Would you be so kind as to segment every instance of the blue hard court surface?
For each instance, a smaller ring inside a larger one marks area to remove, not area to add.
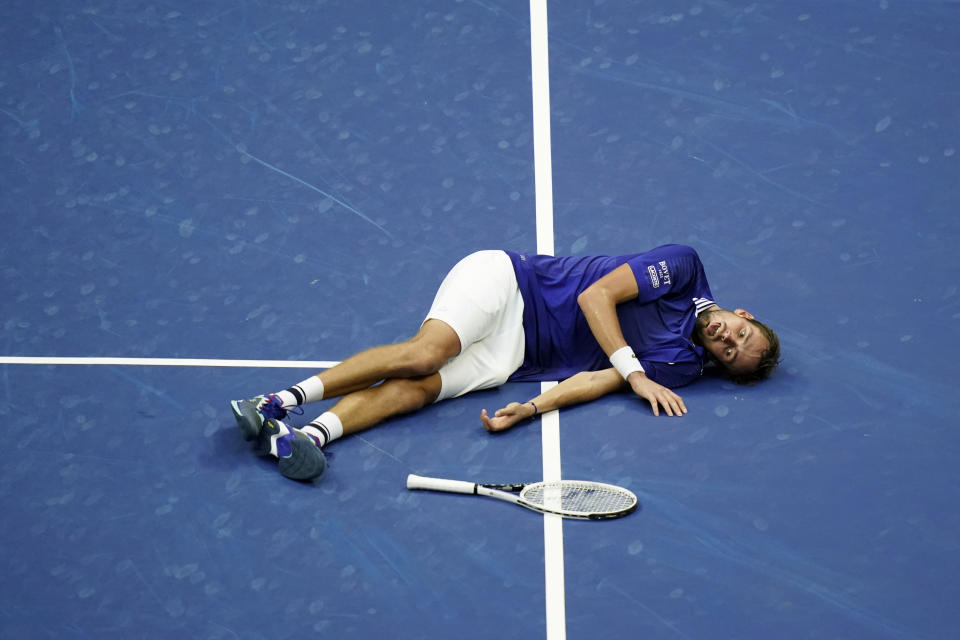
[[[682,419],[655,418],[634,398],[618,396],[560,412],[563,476],[597,478],[627,485],[641,497],[643,511],[615,523],[565,523],[566,629],[568,638],[949,638],[960,625],[957,350],[952,329],[960,318],[958,192],[960,4],[944,1],[652,2],[565,0],[549,4],[556,253],[628,253],[671,241],[695,245],[723,306],[748,308],[780,331],[785,362],[772,381],[741,389],[712,376],[682,391],[690,413]],[[501,1],[43,2],[12,0],[0,6],[0,201],[5,228],[0,255],[4,355],[331,360],[412,334],[447,268],[473,249],[535,250],[528,5]],[[240,441],[227,408],[228,399],[282,388],[313,373],[304,369],[0,365],[3,416],[0,635],[6,638],[545,638],[542,518],[493,501],[407,492],[402,481],[408,472],[498,481],[537,478],[542,470],[537,423],[492,438],[479,427],[478,412],[536,394],[537,385],[514,385],[439,405],[334,445],[329,473],[313,486],[288,482]]]

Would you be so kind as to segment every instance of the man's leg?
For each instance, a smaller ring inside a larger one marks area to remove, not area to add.
[[[338,397],[367,388],[385,379],[426,376],[436,372],[461,350],[460,340],[456,332],[445,322],[435,319],[427,319],[414,337],[400,343],[375,347],[359,353],[332,367],[285,390],[231,403],[238,424],[248,440],[255,438],[265,419],[271,418],[282,420],[289,409],[305,404]]]
[[[460,353],[461,345],[457,334],[446,322],[428,318],[414,337],[400,343],[375,347],[352,356],[339,364],[315,376],[323,385],[323,397],[318,399],[339,397],[371,386],[382,380],[422,377],[433,375],[450,359]]]
[[[280,408],[289,407],[341,396],[367,388],[382,380],[431,375],[473,342],[489,334],[489,323],[497,321],[504,304],[518,298],[516,278],[509,257],[501,251],[481,251],[466,257],[455,265],[441,283],[425,322],[415,336],[398,344],[381,346],[358,353],[332,368],[276,394]],[[467,343],[461,345],[461,335]]]
[[[231,403],[238,424],[247,439],[261,439],[264,425],[280,425],[289,408],[326,398],[343,397],[340,402],[301,430],[291,429],[298,445],[308,438],[316,443],[316,456],[309,448],[300,446],[292,456],[311,458],[323,457],[319,448],[344,434],[367,428],[392,415],[412,411],[436,400],[443,391],[439,371],[450,360],[490,333],[491,323],[502,323],[505,309],[523,309],[512,265],[504,252],[487,251],[472,254],[458,263],[442,282],[426,320],[414,337],[401,343],[373,348],[350,357],[338,365],[279,393]],[[465,391],[485,387],[472,377],[478,372],[468,367],[465,380],[450,388]],[[510,320],[519,332],[522,359],[522,321],[519,315],[512,314]],[[298,460],[285,463],[291,469]]]
[[[427,376],[408,378],[396,378],[387,380],[380,384],[345,395],[325,413],[303,428],[304,432],[315,438],[321,447],[338,437],[358,432],[369,428],[392,416],[413,412],[435,402],[441,391],[442,381],[439,372]]]
[[[267,449],[264,438],[271,437],[270,453],[278,457],[285,468],[304,468],[303,459],[307,460],[306,467],[321,473],[326,464],[321,455],[304,449],[300,440],[309,436],[319,447],[344,434],[369,427],[390,415],[411,411],[434,401],[440,392],[439,369],[460,351],[460,341],[455,331],[443,321],[429,318],[414,337],[401,343],[373,348],[355,355],[334,367],[279,393],[231,403],[232,410],[245,439],[259,442],[259,449]],[[338,413],[327,411],[302,429],[290,429],[282,421],[293,406],[346,394],[361,393],[366,390],[375,391],[349,400],[339,411],[350,417],[342,424]],[[277,437],[296,442],[291,455],[284,456],[287,446],[276,447]],[[367,389],[384,379],[388,382],[373,389]],[[401,383],[411,377],[411,385]]]

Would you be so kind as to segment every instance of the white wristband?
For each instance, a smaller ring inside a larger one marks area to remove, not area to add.
[[[625,346],[614,352],[610,357],[610,361],[625,380],[631,373],[638,371],[643,372],[644,370],[634,352],[630,346]]]

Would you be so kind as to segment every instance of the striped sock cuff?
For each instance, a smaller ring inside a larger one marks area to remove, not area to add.
[[[294,396],[297,405],[301,405],[305,403],[306,399],[306,395],[303,390],[299,385],[295,385],[285,390],[289,393]]]
[[[331,441],[331,434],[325,425],[315,420],[301,429],[302,431],[313,438],[316,442],[318,447],[322,447]]]
[[[323,399],[325,390],[322,382],[318,376],[312,376],[291,387],[291,392],[301,398],[300,404],[316,402]]]
[[[319,441],[319,446],[324,446],[337,439],[343,435],[343,429],[342,424],[338,416],[330,412],[326,412],[311,422],[301,429]]]

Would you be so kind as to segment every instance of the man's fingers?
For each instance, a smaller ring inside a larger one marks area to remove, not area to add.
[[[656,384],[651,382],[648,386],[639,386],[634,388],[635,393],[649,402],[654,415],[659,417],[661,410],[668,416],[680,417],[687,413],[687,409],[681,397],[668,388]]]
[[[499,425],[487,416],[483,416],[482,422],[485,430],[491,433],[495,433],[505,428],[505,427]]]
[[[669,390],[664,391],[661,401],[665,407],[669,407],[668,415],[680,417],[686,412],[686,408],[680,396]]]
[[[499,431],[500,429],[495,422],[493,418],[490,417],[487,411],[484,408],[481,413],[481,422],[484,427],[488,432],[492,432]]]
[[[678,417],[682,415],[680,409],[679,405],[676,400],[676,396],[673,394],[667,397],[673,412],[669,415]]]
[[[664,409],[668,416],[675,416],[674,409],[674,405],[669,397],[661,401],[664,407]]]
[[[687,412],[686,408],[681,398],[668,390],[663,393],[657,395],[650,401],[653,408],[655,417],[659,415],[658,406],[662,407],[665,414],[674,417],[680,417]]]
[[[676,405],[678,410],[676,414],[679,416],[688,412],[682,399],[679,395],[673,394],[674,396]]]

